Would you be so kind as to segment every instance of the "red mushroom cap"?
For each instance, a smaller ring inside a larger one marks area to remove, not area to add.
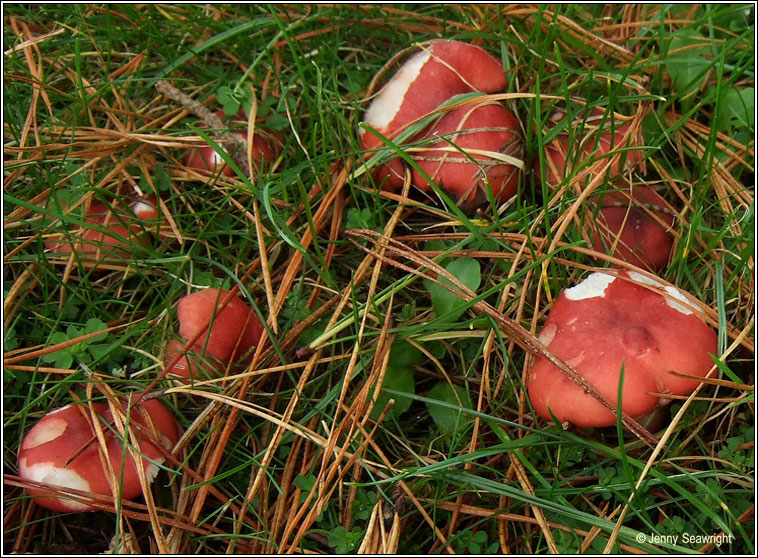
[[[234,176],[234,171],[226,163],[219,153],[209,144],[202,147],[189,149],[185,155],[183,161],[186,166],[198,170],[216,172],[220,172],[225,176]],[[271,162],[277,158],[281,144],[281,138],[280,134],[272,132],[265,128],[256,125],[251,152],[251,158],[254,164],[261,161]],[[247,126],[247,118],[244,111],[240,111],[233,119],[233,124]],[[230,133],[243,143],[247,141],[247,130],[237,130]],[[223,110],[219,110],[215,113],[220,119],[225,120],[226,116]]]
[[[189,364],[185,354],[174,368],[173,373],[187,377],[201,369],[215,374],[220,368],[215,366],[214,360],[223,363],[234,361],[243,356],[248,363],[252,357],[251,351],[260,341],[264,328],[255,311],[233,294],[227,304],[219,310],[220,305],[230,296],[230,291],[210,288],[187,295],[179,301],[177,308],[180,335],[186,340],[193,338],[212,320],[205,333],[200,335],[193,346],[195,350],[209,358],[203,359],[198,355],[191,356]],[[169,343],[165,357],[169,358],[182,349],[183,343],[177,340]]]
[[[185,342],[179,339],[171,339],[167,344],[164,355],[164,359],[167,363],[173,360],[177,354],[181,355],[176,362],[167,372],[167,374],[184,378],[191,378],[200,379],[217,377],[222,373],[225,368],[225,363],[207,353],[205,354],[193,347],[184,351]]]
[[[21,444],[18,456],[18,475],[24,479],[107,496],[112,496],[108,470],[104,468],[105,459],[92,424],[89,408],[84,405],[69,405],[46,414],[28,433]],[[170,412],[157,400],[149,400],[136,405],[130,412],[130,425],[139,443],[138,452],[142,455],[147,478],[152,481],[159,471],[157,464],[164,462],[164,451],[170,451],[179,439],[179,427]],[[108,458],[115,474],[115,484],[121,486],[121,497],[129,501],[142,493],[136,465],[131,455],[127,453],[122,471],[121,467],[124,450],[121,438],[114,434],[112,412],[106,404],[92,402],[91,407],[102,424]],[[41,488],[28,488],[27,493],[34,497],[36,503],[51,510],[65,512],[91,511],[98,508],[62,496]],[[127,408],[122,401],[122,409]]]
[[[668,207],[667,201],[652,189],[645,186],[635,186],[631,189],[615,190],[605,193],[600,202],[601,207],[591,234],[593,249],[610,254],[633,265],[653,271],[661,269],[667,265],[673,248],[673,238],[661,224],[672,228],[676,221],[674,215],[666,211]]]
[[[443,137],[414,155],[419,167],[439,185],[451,194],[465,209],[480,206],[488,200],[486,191],[489,184],[494,201],[503,201],[515,195],[520,171],[518,164],[523,164],[523,141],[518,120],[515,115],[498,102],[486,101],[455,108],[443,116],[430,132],[429,137]],[[431,189],[424,177],[414,168],[413,175],[413,184],[421,190]]]
[[[596,157],[600,157],[614,150],[639,147],[644,143],[640,130],[635,134],[630,134],[631,123],[621,123],[611,118],[611,113],[606,114],[600,109],[594,109],[585,124],[585,138],[583,146],[587,155],[591,155],[593,149],[597,148]],[[611,176],[617,176],[625,169],[631,169],[641,162],[643,157],[643,151],[639,149],[629,149],[611,168],[610,172]],[[619,168],[619,164],[623,164],[623,169]]]
[[[130,209],[137,219],[144,221],[151,221],[157,219],[159,215],[157,198],[153,195],[149,195],[138,199],[130,205]]]
[[[612,151],[642,145],[643,141],[640,133],[629,136],[630,124],[612,121],[610,113],[607,117],[602,109],[594,108],[588,117],[581,116],[571,123],[582,133],[575,138],[567,132],[559,134],[544,145],[545,166],[548,172],[546,182],[549,188],[556,188],[565,177],[597,160],[607,160],[604,156]],[[608,171],[611,178],[619,176],[623,169],[632,169],[643,160],[643,152],[638,149],[629,149],[618,161],[613,163]],[[555,110],[548,119],[548,127],[553,127],[568,115],[564,110]],[[538,180],[543,179],[538,157],[534,163],[534,171]],[[570,138],[574,138],[573,144],[580,146],[576,149],[572,147]],[[622,163],[624,168],[619,168]]]
[[[364,122],[385,136],[392,138],[409,124],[428,114],[456,95],[472,92],[494,93],[502,90],[507,86],[501,62],[481,48],[464,42],[447,40],[436,40],[421,46],[422,50],[412,55],[382,89],[370,104],[364,116]],[[377,180],[385,180],[384,189],[395,190],[402,185],[403,167],[397,163],[392,168],[379,167],[374,174]],[[381,146],[382,142],[371,133],[361,129],[359,133],[363,148],[368,150]]]
[[[714,364],[710,356],[717,353],[717,335],[692,310],[683,292],[636,272],[614,271],[614,275],[598,272],[589,275],[583,282],[562,292],[551,308],[539,337],[544,345],[567,364],[571,366],[613,404],[617,404],[619,382],[622,366],[624,371],[623,394],[623,411],[633,417],[642,415],[669,401],[650,393],[685,395],[691,393],[698,383],[675,375],[668,371],[704,377]],[[594,397],[567,377],[542,355],[536,361],[527,378],[528,393],[534,409],[541,417],[550,420],[552,412],[559,421],[582,427],[601,427],[616,424],[616,416]]]
[[[194,169],[213,172],[220,172],[225,176],[232,176],[235,170],[228,166],[220,154],[210,145],[206,145],[202,147],[189,149],[183,161],[186,166]],[[243,142],[247,140],[247,133],[238,131],[231,134]],[[222,149],[226,150],[222,145]]]
[[[547,173],[546,183],[549,189],[554,189],[562,182],[569,170],[567,163],[570,147],[568,135],[560,134],[544,145],[545,162]],[[538,155],[534,160],[534,172],[538,182],[542,182],[542,172]]]
[[[91,269],[104,261],[121,261],[132,257],[135,246],[143,246],[148,242],[144,230],[158,217],[157,200],[151,195],[136,200],[127,208],[120,205],[109,206],[98,200],[90,202],[84,221],[91,226],[77,227],[65,235],[61,233],[52,235],[44,243],[46,252],[51,255],[61,256],[75,253],[86,269]],[[92,226],[103,227],[106,231],[96,230]]]

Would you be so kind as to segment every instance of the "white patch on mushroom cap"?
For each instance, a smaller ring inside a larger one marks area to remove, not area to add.
[[[557,332],[557,326],[553,323],[546,325],[540,333],[538,337],[539,340],[543,345],[548,346],[553,340]]]
[[[629,271],[628,274],[629,278],[636,282],[643,284],[659,287],[661,287],[664,285],[660,281],[634,271]]]
[[[132,211],[135,215],[139,217],[141,213],[145,213],[154,211],[154,207],[149,204],[142,201],[138,201],[133,203],[131,207]]]
[[[671,394],[672,392],[670,388],[662,381],[658,378],[656,381],[656,388],[659,394]],[[666,405],[671,402],[671,399],[663,397],[659,398],[658,406],[662,406]]]
[[[658,287],[663,287],[663,289],[669,296],[664,297],[666,301],[667,305],[683,314],[687,315],[692,314],[691,304],[685,295],[678,289],[672,286],[664,286],[664,284],[654,279],[640,273],[629,271],[628,274],[632,280],[640,283]]]
[[[47,414],[48,417],[56,414],[61,413],[68,409],[68,408],[72,406],[70,404],[54,410],[48,413]]]
[[[666,286],[664,290],[670,295],[666,300],[667,304],[671,307],[686,315],[694,313],[691,309],[691,304],[683,293],[677,288],[670,286]],[[684,303],[684,305],[680,303],[673,299],[676,299]]]
[[[574,301],[597,297],[604,297],[606,288],[616,279],[614,276],[599,272],[595,272],[588,276],[585,280],[573,287],[569,288],[564,291],[566,298]]]
[[[218,165],[225,164],[225,161],[221,154],[214,150],[212,154],[212,163],[214,166]],[[228,153],[225,148],[221,148],[223,149],[225,153]]]
[[[578,355],[572,358],[565,360],[565,363],[569,366],[573,368],[575,368],[584,361],[585,357],[585,351],[581,351]]]
[[[567,114],[565,111],[561,110],[556,110],[549,116],[549,120],[550,120],[554,122],[558,122],[564,118],[565,118]]]
[[[65,431],[68,425],[67,421],[55,417],[51,418],[48,417],[31,429],[22,442],[21,448],[24,450],[29,450],[43,444],[47,443],[60,437]]]
[[[26,458],[20,460],[19,465],[19,474],[22,478],[30,480],[49,484],[62,487],[91,492],[90,483],[74,471],[60,467],[56,467],[52,462],[38,463],[28,467],[26,465]],[[71,511],[84,511],[90,509],[87,505],[71,500],[61,500]]]
[[[403,103],[408,90],[420,73],[423,67],[430,57],[429,53],[424,50],[413,55],[398,71],[379,93],[373,101],[366,112],[364,121],[377,130],[384,130],[395,117]],[[362,128],[361,133],[366,132]]]

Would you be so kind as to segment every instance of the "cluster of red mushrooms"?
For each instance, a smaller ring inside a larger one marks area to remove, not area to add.
[[[18,456],[18,475],[34,484],[26,490],[40,506],[56,511],[96,511],[109,503],[90,498],[87,494],[131,500],[139,496],[159,472],[159,468],[179,440],[180,430],[178,423],[165,406],[156,400],[143,400],[131,405],[131,400],[119,400],[111,403],[71,404],[48,413],[28,432],[21,444]],[[243,367],[252,360],[252,352],[260,341],[264,328],[255,311],[230,290],[208,288],[185,296],[178,303],[179,336],[168,343],[165,354],[167,376],[183,383],[217,377],[225,371]],[[44,485],[56,486],[54,491]]]
[[[74,403],[47,413],[32,427],[22,441],[18,455],[18,473],[29,485],[26,492],[41,506],[59,512],[93,511],[108,508],[114,498],[131,500],[143,494],[181,437],[179,424],[168,409],[157,400],[142,400],[137,397],[107,402]],[[253,353],[260,341],[264,327],[256,312],[231,290],[209,288],[186,295],[177,303],[178,336],[170,340],[164,350],[165,369],[162,375],[181,383],[210,379],[243,368],[252,361]],[[45,238],[45,252],[52,258],[61,258],[68,263],[74,261],[90,272],[110,268],[135,257],[159,224],[160,202],[155,195],[124,200],[115,198],[109,202],[84,198],[84,220],[64,232],[52,233]],[[212,146],[207,145],[189,149],[182,160],[201,177],[212,175],[232,176],[232,169]],[[272,162],[278,155],[280,137],[276,133],[260,129],[251,142],[250,160]],[[243,146],[248,144],[247,131],[234,130],[233,134]],[[73,211],[76,207],[62,204],[65,211]],[[234,120],[238,126],[242,116],[236,115]]]
[[[588,184],[593,184],[593,194],[588,198],[595,217],[587,220],[590,243],[597,254],[606,254],[645,272],[611,269],[591,274],[581,283],[562,292],[553,305],[538,338],[544,346],[594,386],[599,394],[618,407],[619,383],[623,373],[621,410],[630,416],[639,418],[669,401],[670,396],[690,394],[714,365],[710,355],[717,354],[717,334],[698,317],[696,302],[652,274],[669,264],[673,247],[674,212],[665,199],[649,187],[624,183],[624,174],[642,163],[642,138],[625,117],[594,107],[570,116],[566,110],[555,110],[546,121],[552,138],[544,144],[544,159],[535,158],[533,174],[549,191],[572,187],[580,194]],[[438,186],[465,210],[475,209],[490,201],[505,202],[516,194],[523,165],[523,136],[518,118],[499,102],[506,85],[502,64],[483,49],[463,42],[438,40],[420,46],[377,94],[365,113],[361,142],[371,158],[384,154],[373,167],[373,177],[385,190],[394,191],[408,184],[424,192]],[[543,418],[580,426],[608,426],[616,423],[616,414],[567,376],[544,355],[540,355],[527,378],[527,388],[534,410]],[[398,144],[405,145],[404,157],[397,154]]]
[[[578,184],[577,177],[594,180],[599,159],[611,189],[589,198],[596,214],[595,226],[588,232],[594,249],[629,263],[630,270],[610,269],[590,274],[584,281],[563,291],[553,304],[538,337],[545,348],[575,370],[604,397],[631,417],[640,417],[667,403],[672,395],[688,395],[711,369],[718,345],[715,332],[698,317],[697,302],[651,273],[664,267],[671,257],[673,212],[667,202],[651,188],[625,185],[622,175],[642,162],[641,139],[619,116],[596,108],[571,115],[559,109],[548,118],[548,127],[562,127],[545,146],[544,158],[535,162],[532,172],[549,191]],[[523,135],[519,118],[501,102],[507,85],[502,63],[481,47],[458,41],[436,40],[420,45],[368,105],[359,134],[375,183],[385,191],[443,192],[467,212],[492,202],[503,203],[515,196],[525,167]],[[143,492],[181,435],[178,424],[165,407],[155,400],[144,400],[131,407],[127,401],[70,405],[47,414],[29,431],[18,452],[19,474],[34,485],[28,491],[40,505],[59,511],[85,511],[99,508],[78,496],[86,493],[132,500]],[[166,374],[182,383],[212,377],[248,365],[265,329],[256,312],[231,291],[209,288],[186,296],[178,302],[179,335],[165,347]],[[128,258],[158,215],[159,200],[150,196],[123,206],[89,203],[85,226],[48,238],[46,245],[49,252],[75,257],[89,269],[106,260]],[[543,355],[538,357],[526,380],[533,409],[543,418],[582,427],[615,425],[617,415],[568,377]],[[183,162],[201,172],[232,174],[216,150],[208,146],[189,151]],[[249,144],[251,160],[276,158],[277,146],[260,139],[250,144],[247,132],[236,132],[243,145]],[[623,369],[622,402],[617,401]]]

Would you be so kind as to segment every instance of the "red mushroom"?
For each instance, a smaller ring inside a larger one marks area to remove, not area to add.
[[[112,411],[106,404],[92,403],[90,407],[79,404],[69,405],[48,413],[30,430],[22,441],[18,455],[18,474],[23,479],[57,486],[63,489],[72,489],[131,500],[140,495],[142,491],[136,464],[131,454],[124,449],[122,437],[116,436]],[[158,465],[165,461],[165,452],[169,452],[180,438],[179,426],[169,411],[155,399],[138,403],[130,412],[128,425],[138,443],[134,449],[141,454],[147,480],[152,481],[159,471]],[[67,512],[94,511],[97,507],[66,496],[64,491],[29,486],[27,492],[37,504],[54,511]],[[98,441],[90,408],[104,433],[105,448]],[[113,494],[112,486],[119,487],[119,493]],[[108,463],[114,472],[111,480]],[[122,402],[122,411],[127,406]]]
[[[136,200],[127,208],[120,204],[109,206],[98,200],[92,201],[87,208],[84,221],[88,225],[75,228],[65,234],[59,232],[49,236],[44,242],[46,253],[50,256],[68,256],[73,252],[85,268],[91,269],[103,262],[116,263],[131,259],[135,251],[147,243],[146,228],[150,228],[158,215],[157,200],[151,195]]]
[[[232,168],[228,166],[220,154],[209,144],[202,147],[189,149],[185,155],[183,161],[186,166],[197,170],[219,172],[226,176],[231,176],[235,173]],[[263,161],[270,162],[275,160],[278,155],[281,144],[281,136],[261,126],[256,126],[251,153],[251,159],[254,164]],[[244,111],[240,111],[233,119],[232,126],[247,126],[247,118]],[[240,141],[240,150],[247,140],[247,130],[237,130],[230,133]],[[226,117],[224,111],[220,110],[215,113],[223,121]]]
[[[502,64],[484,49],[464,42],[447,40],[435,40],[420,46],[421,50],[412,55],[375,97],[365,113],[364,122],[382,135],[392,140],[409,125],[432,112],[456,95],[473,92],[492,93],[501,91],[507,87]],[[390,163],[378,167],[374,174],[376,181],[382,182],[384,190],[395,190],[402,186],[405,173],[403,163],[398,159],[393,159]],[[382,146],[384,142],[370,132],[362,128],[359,133],[362,147],[368,151]]]
[[[209,288],[186,296],[178,302],[177,313],[180,326],[179,333],[183,340],[171,340],[167,346],[165,358],[169,362],[192,339],[200,333],[192,348],[180,358],[168,373],[186,378],[204,375],[216,376],[226,363],[236,361],[242,357],[244,363],[249,363],[252,357],[252,350],[260,341],[264,328],[255,311],[236,296],[230,296],[230,291]],[[220,305],[228,298],[228,303],[221,309]],[[205,333],[200,332],[207,326]]]
[[[145,197],[140,198],[131,204],[130,207],[136,218],[142,221],[151,221],[157,219],[159,214],[157,200],[155,196],[150,195]]]
[[[546,183],[550,189],[554,189],[565,179],[596,161],[607,161],[607,155],[613,150],[638,147],[643,143],[641,132],[634,134],[630,132],[631,124],[613,121],[610,114],[606,115],[601,109],[595,108],[587,117],[580,115],[570,124],[575,130],[560,133],[544,145],[544,156],[547,173]],[[618,177],[624,169],[632,169],[642,161],[643,155],[641,149],[628,149],[619,159],[610,166],[609,177]],[[553,127],[568,116],[564,110],[555,110],[548,119],[548,129]],[[534,171],[538,180],[542,180],[542,173],[539,158],[535,158]],[[623,162],[623,168],[618,164]]]
[[[464,210],[480,206],[488,201],[487,192],[488,186],[496,202],[507,200],[515,194],[523,161],[523,140],[518,119],[500,103],[493,101],[484,101],[458,107],[445,114],[432,129],[429,136],[442,138],[414,154],[414,158],[421,169],[441,187],[451,194]],[[413,170],[413,184],[424,191],[431,188],[419,171]]]
[[[699,318],[683,293],[675,288],[636,272],[614,271],[613,275],[599,272],[593,273],[576,286],[563,291],[552,306],[539,336],[540,341],[551,351],[569,365],[610,402],[617,405],[620,375],[624,370],[622,410],[630,416],[639,417],[668,402],[667,394],[686,395],[693,391],[698,382],[671,373],[676,372],[699,377],[705,376],[714,364],[711,356],[717,353],[717,334]],[[542,417],[549,420],[553,414],[560,421],[580,427],[601,427],[616,424],[616,416],[599,401],[566,376],[542,355],[536,361],[527,378],[528,393],[534,409]]]
[[[205,378],[216,377],[223,373],[226,364],[208,354],[191,347],[185,351],[186,341],[174,338],[170,340],[166,346],[164,359],[167,363],[171,361],[178,355],[180,355],[177,361],[169,369],[168,374],[174,377],[202,379]]]
[[[567,164],[569,158],[570,142],[568,134],[559,134],[550,141],[544,144],[544,162],[547,172],[547,178],[545,182],[551,190],[556,188],[563,180],[567,175],[570,170]],[[539,157],[535,157],[533,167],[538,183],[542,183],[542,172]],[[554,113],[553,116],[562,115],[561,118],[566,116],[564,112]]]
[[[595,221],[591,228],[592,245],[595,250],[610,254],[633,265],[653,271],[658,270],[666,266],[670,258],[673,246],[673,239],[668,231],[675,223],[675,218],[665,199],[648,186],[635,186],[630,189],[615,189],[602,196],[599,202],[600,208]]]

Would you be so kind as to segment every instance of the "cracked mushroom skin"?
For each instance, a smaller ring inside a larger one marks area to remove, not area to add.
[[[717,334],[695,314],[681,291],[637,272],[614,271],[613,275],[599,272],[591,274],[581,283],[563,291],[552,306],[539,336],[540,342],[578,373],[612,404],[617,405],[620,374],[623,366],[623,411],[631,417],[639,417],[667,403],[668,399],[651,394],[688,395],[697,386],[697,382],[671,374],[669,370],[703,378],[713,366],[711,355],[717,355]],[[562,423],[567,422],[578,427],[602,427],[616,424],[616,416],[599,401],[570,379],[544,357],[539,356],[527,378],[527,389],[533,408],[543,419],[551,420],[553,414]]]
[[[100,422],[104,433],[107,456],[103,452],[91,422],[92,418],[88,406],[79,404],[69,405],[48,413],[28,432],[21,444],[18,455],[18,471],[21,478],[105,496],[113,494],[104,465],[109,460],[114,472],[114,486],[120,486],[120,497],[130,501],[142,493],[136,463],[128,451],[125,456],[121,438],[114,434],[112,411],[106,404],[92,402],[91,407]],[[150,483],[158,473],[158,465],[164,461],[164,451],[170,451],[178,440],[180,433],[178,425],[169,411],[155,399],[137,404],[130,413],[131,428],[139,441],[139,448],[135,448],[141,455],[147,479]],[[42,488],[30,488],[25,489],[38,505],[54,511],[67,512],[94,511],[98,508]],[[150,439],[155,440],[163,449],[155,445]],[[122,458],[125,465],[122,472]]]
[[[420,46],[420,50],[412,55],[383,87],[370,104],[364,116],[364,123],[391,140],[410,124],[432,112],[454,96],[469,92],[495,93],[505,89],[506,83],[502,63],[483,49],[465,42],[450,40],[435,40]],[[382,183],[383,189],[393,191],[402,187],[405,174],[405,165],[398,157],[375,169],[374,176],[377,183]],[[367,130],[360,129],[359,136],[363,150],[374,150],[384,145],[383,141]]]

